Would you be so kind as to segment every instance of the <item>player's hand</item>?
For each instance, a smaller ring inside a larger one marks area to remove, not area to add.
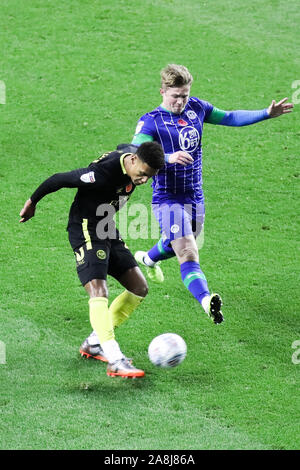
[[[189,153],[182,151],[177,151],[169,156],[169,163],[178,163],[185,166],[193,163],[193,161],[194,161],[192,157]]]
[[[286,102],[288,98],[284,98],[277,103],[275,102],[277,101],[273,100],[267,110],[268,113],[271,118],[277,117],[283,114],[286,114],[292,112],[292,108],[295,106],[291,103],[286,103]]]
[[[23,223],[25,222],[34,216],[36,206],[32,203],[31,199],[28,199],[25,204],[23,208],[20,213],[21,220],[18,222]]]

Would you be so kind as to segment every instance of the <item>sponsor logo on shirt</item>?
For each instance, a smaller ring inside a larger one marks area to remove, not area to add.
[[[179,143],[181,150],[188,152],[192,152],[198,147],[200,140],[200,136],[198,130],[192,126],[186,126],[180,130],[179,137]]]
[[[95,181],[95,176],[93,171],[86,173],[82,175],[81,174],[80,180],[84,182],[85,183],[94,183]]]
[[[187,126],[188,124],[185,120],[181,119],[179,119],[178,122],[179,125],[182,126]]]

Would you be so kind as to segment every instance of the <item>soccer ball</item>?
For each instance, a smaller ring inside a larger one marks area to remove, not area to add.
[[[148,348],[148,355],[151,362],[155,365],[159,367],[166,368],[174,367],[178,365],[185,359],[187,351],[187,347],[185,342],[182,337],[176,334],[172,333],[166,333],[158,336],[153,339],[150,344]]]

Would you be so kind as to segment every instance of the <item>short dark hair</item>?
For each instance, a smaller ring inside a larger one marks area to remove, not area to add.
[[[152,142],[145,142],[139,146],[136,152],[137,155],[143,162],[148,164],[152,169],[159,170],[165,165],[164,153],[162,148],[160,144],[156,142],[150,141]]]

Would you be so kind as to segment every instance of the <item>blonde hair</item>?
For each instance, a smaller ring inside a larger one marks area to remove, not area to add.
[[[161,70],[161,88],[176,87],[180,87],[188,85],[191,85],[193,81],[193,77],[185,66],[181,65],[172,64],[168,64],[165,68]]]

